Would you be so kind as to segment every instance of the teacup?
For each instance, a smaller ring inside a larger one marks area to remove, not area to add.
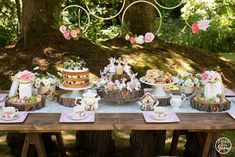
[[[169,110],[167,108],[163,107],[154,107],[154,113],[153,118],[158,119],[163,119],[167,118],[167,117],[169,114]]]
[[[16,112],[19,112],[17,111],[19,110],[14,107],[5,107],[3,110],[3,117],[6,118],[14,118],[16,116]]]
[[[183,103],[186,99],[186,95],[184,94],[180,95],[170,95],[172,96],[170,100],[170,103],[173,108],[177,108],[181,107]]]
[[[86,113],[86,111],[84,107],[79,105],[78,105],[73,108],[72,117],[74,119],[79,119],[85,117]]]

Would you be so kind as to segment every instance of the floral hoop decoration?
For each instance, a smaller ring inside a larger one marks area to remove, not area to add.
[[[141,45],[145,43],[151,43],[154,39],[155,37],[153,33],[152,32],[148,32],[143,36],[144,35],[135,36],[135,37],[128,34],[126,34],[125,39],[130,41],[131,44],[137,44]]]
[[[51,74],[47,72],[45,73],[41,72],[39,73],[35,73],[36,79],[35,78],[35,82],[34,84],[35,88],[45,87],[56,86],[59,82],[58,78],[54,75]]]
[[[77,40],[85,33],[88,28],[90,24],[90,16],[88,12],[82,7],[78,5],[70,5],[66,7],[61,11],[60,17],[61,15],[61,23],[62,23],[59,29],[60,31],[63,35],[66,40],[74,39]],[[77,8],[79,13],[78,18],[78,23],[73,23],[69,20],[68,15],[69,17],[69,11],[66,11],[71,8]],[[81,14],[80,12],[81,10],[84,11],[87,17],[86,24],[88,26],[81,26],[81,17],[80,19]]]

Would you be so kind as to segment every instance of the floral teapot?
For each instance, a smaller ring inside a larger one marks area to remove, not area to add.
[[[99,109],[98,108],[98,102],[101,98],[98,96],[97,98],[97,94],[96,91],[89,90],[83,94],[83,97],[80,102],[82,107],[83,105],[87,111],[91,111]],[[75,104],[78,105],[76,102],[78,101],[75,101]]]

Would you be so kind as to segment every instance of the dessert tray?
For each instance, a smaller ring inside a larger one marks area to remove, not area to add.
[[[174,77],[173,76],[173,81],[169,83],[159,83],[155,84],[147,82],[145,77],[141,77],[140,80],[142,83],[149,85],[154,87],[155,89],[153,93],[153,95],[157,97],[158,98],[164,98],[169,97],[169,94],[166,93],[163,88],[165,86],[176,84],[178,82],[178,78]]]

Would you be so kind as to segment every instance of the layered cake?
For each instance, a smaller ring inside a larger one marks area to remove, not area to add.
[[[132,71],[127,59],[120,59],[110,58],[109,61],[110,61],[109,65],[106,66],[103,71],[100,72],[101,76],[101,77],[97,82],[97,86],[99,87],[99,91],[98,92],[103,100],[105,100],[115,102],[124,102],[137,100],[138,98],[142,96],[143,92],[142,93],[141,85],[138,79],[136,78],[137,74],[136,74]]]
[[[64,87],[71,88],[83,88],[89,85],[89,69],[87,68],[85,68],[85,62],[78,57],[79,58],[73,59],[69,59],[64,62],[64,68],[62,76],[62,83]]]

